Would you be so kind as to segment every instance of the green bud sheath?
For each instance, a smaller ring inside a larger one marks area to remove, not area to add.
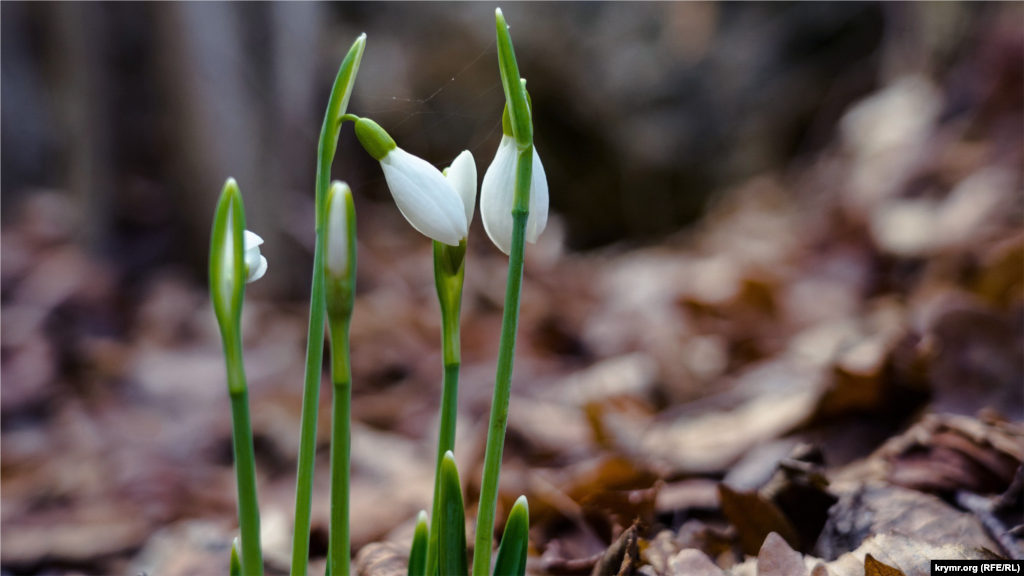
[[[358,139],[364,148],[372,157],[378,161],[382,161],[390,151],[397,147],[395,142],[379,124],[367,118],[361,118],[355,122],[355,132]]]
[[[502,127],[503,135],[511,137],[514,136],[511,119],[509,113],[508,105],[506,104],[503,109],[502,120]],[[532,99],[527,91],[527,102],[532,115]],[[525,91],[526,80],[522,78],[521,83]]]

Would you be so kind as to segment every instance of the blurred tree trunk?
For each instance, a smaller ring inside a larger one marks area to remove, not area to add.
[[[106,55],[109,51],[107,7],[99,3],[48,4],[47,11],[53,25],[54,44],[49,51],[49,70],[52,82],[59,139],[64,153],[61,185],[70,192],[80,213],[78,230],[83,244],[94,253],[101,252],[107,245],[111,222],[112,194],[112,160],[110,152],[109,114],[104,89],[111,82]]]
[[[246,84],[250,72],[241,41],[240,21],[234,15],[239,6],[229,3],[168,3],[157,5],[157,35],[165,73],[161,75],[162,88],[169,97],[172,122],[173,175],[175,187],[181,191],[182,212],[187,216],[188,253],[202,257],[207,253],[202,248],[209,233],[209,221],[199,215],[211,214],[218,194],[226,178],[232,176],[238,181],[247,202],[247,215],[252,228],[263,216],[259,199],[265,192],[259,166],[259,123],[263,119]],[[275,237],[270,231],[260,230],[272,247]]]
[[[245,197],[248,226],[267,241],[262,250],[271,263],[272,272],[254,289],[277,293],[292,287],[294,276],[306,277],[300,246],[286,240],[286,233],[295,210],[293,201],[296,187],[310,196],[313,190],[317,126],[312,104],[317,58],[316,42],[319,28],[319,5],[310,3],[284,4],[172,3],[158,5],[158,24],[166,90],[172,104],[177,187],[181,190],[190,244],[197,245],[189,253],[204,254],[212,208],[226,177],[235,177]],[[313,222],[302,222],[312,230]]]
[[[33,49],[32,25],[38,5],[10,2],[4,2],[0,7],[0,68],[2,75],[0,100],[5,103],[0,109],[0,149],[4,150],[0,158],[0,187],[2,191],[2,212],[5,225],[10,223],[27,188],[43,185],[57,185],[53,170],[48,170],[47,158],[54,153],[50,145],[52,138],[49,129],[51,124],[44,76],[38,65],[37,55]]]

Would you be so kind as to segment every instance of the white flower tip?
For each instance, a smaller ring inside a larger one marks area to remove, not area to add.
[[[266,258],[260,254],[259,246],[264,243],[263,239],[258,235],[248,230],[243,231],[244,255],[244,259],[247,270],[247,275],[246,282],[251,283],[261,278],[266,272],[268,265]]]
[[[348,274],[349,249],[349,226],[348,209],[351,190],[347,184],[336,180],[329,191],[327,220],[325,265],[328,274],[335,277],[341,277]]]
[[[267,258],[261,255],[259,257],[259,263],[254,271],[251,267],[247,279],[247,283],[253,282],[261,278],[265,275],[268,265]]]
[[[477,173],[475,161],[472,154],[469,150],[463,150],[455,159],[445,173],[446,178],[459,194],[464,206],[468,233],[468,226],[471,222],[473,217],[476,203],[477,183]]]

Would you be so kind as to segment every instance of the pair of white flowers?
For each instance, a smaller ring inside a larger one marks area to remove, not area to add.
[[[435,240],[455,247],[466,237],[474,212],[477,188],[477,170],[472,154],[467,150],[459,154],[444,174],[431,164],[393,145],[385,148],[376,154],[368,147],[368,151],[380,161],[389,188],[402,214],[416,230]],[[484,175],[480,198],[480,210],[486,232],[494,244],[506,255],[511,251],[513,224],[512,216],[517,158],[517,148],[514,137],[503,135],[494,159]],[[548,186],[542,163],[534,149],[531,187],[526,237],[530,243],[535,243],[546,226],[548,214]]]
[[[456,247],[466,236],[475,210],[477,187],[477,173],[475,161],[470,151],[462,151],[444,174],[428,162],[403,150],[375,123],[367,119],[360,119],[356,124],[356,132],[367,151],[380,162],[389,188],[401,213],[416,230],[436,241]],[[494,244],[506,255],[510,254],[512,241],[514,193],[518,147],[513,136],[503,135],[494,159],[485,173],[481,187],[480,210],[486,232]],[[535,244],[547,224],[549,196],[546,175],[538,154],[534,148],[526,240]],[[264,242],[259,236],[247,230],[244,238],[245,260],[248,272],[247,282],[252,282],[263,276],[267,268],[267,259],[260,254],[259,246]],[[328,247],[328,254],[338,255],[333,260],[344,260],[345,247]],[[337,231],[328,234],[329,242],[343,242],[348,234]],[[329,216],[328,227],[344,225],[344,216]],[[334,267],[343,268],[341,261],[334,261]]]

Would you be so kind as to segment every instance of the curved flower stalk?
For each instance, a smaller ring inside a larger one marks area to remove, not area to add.
[[[241,315],[246,283],[259,278],[266,271],[266,259],[259,254],[258,245],[263,241],[245,229],[245,218],[241,195],[236,182],[230,177],[226,182],[217,205],[211,238],[209,278],[211,299],[222,337],[227,370],[228,389],[231,403],[233,448],[236,476],[241,556],[239,565],[241,574],[263,576],[263,564],[260,543],[260,524],[255,475],[255,459],[241,338]]]
[[[507,107],[503,115],[503,135],[494,158],[484,175],[481,191],[480,207],[482,220],[486,231],[493,243],[508,256],[511,250],[513,229],[513,211],[517,165],[518,145],[513,135]],[[546,175],[539,156],[534,147],[533,156],[531,185],[529,195],[529,215],[526,228],[526,240],[535,243],[547,225],[549,197]]]
[[[416,230],[432,239],[456,247],[468,232],[468,222],[465,204],[457,191],[439,170],[430,163],[399,148],[391,137],[374,121],[360,117],[355,124],[355,132],[364,149],[380,163],[390,190],[401,213]]]

